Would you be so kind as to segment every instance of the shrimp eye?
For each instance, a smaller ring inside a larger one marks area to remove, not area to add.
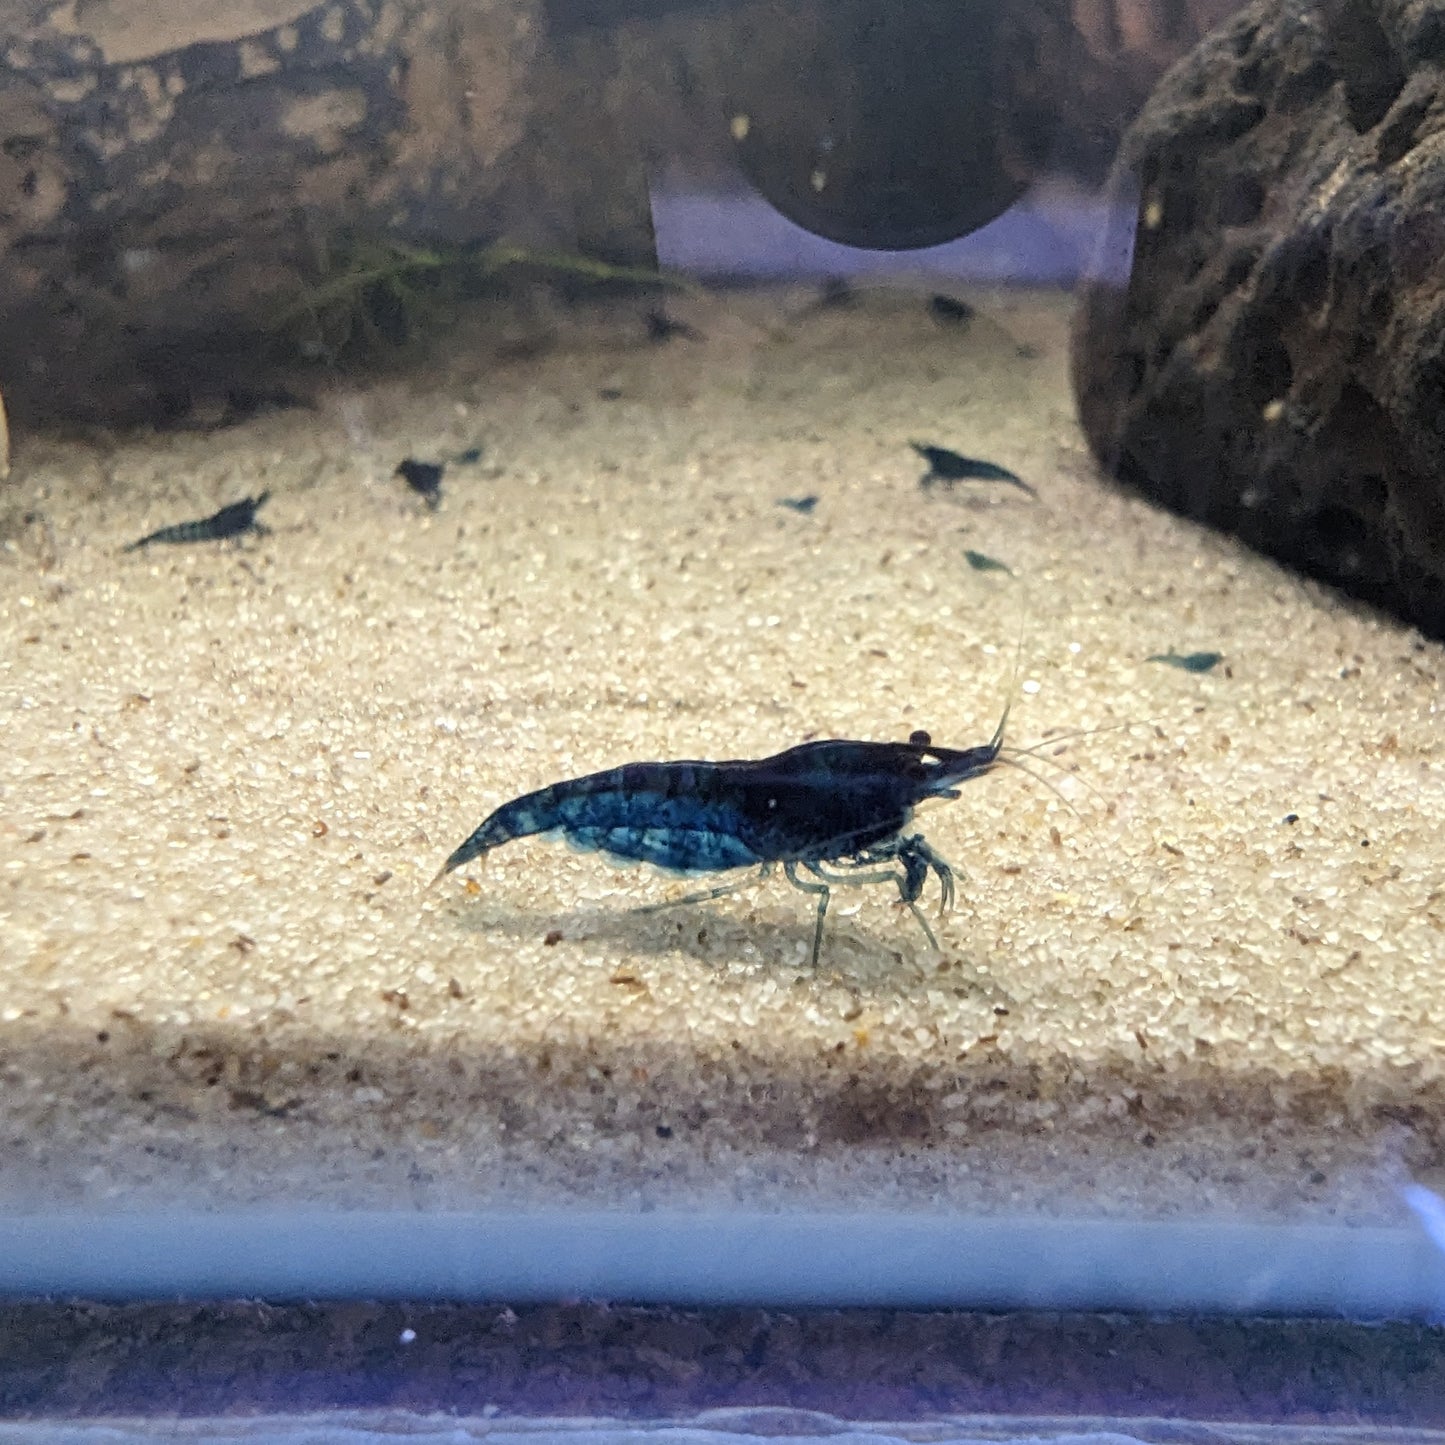
[[[910,735],[908,740],[910,744],[922,747],[930,746],[931,740],[930,734],[922,729],[914,732]]]

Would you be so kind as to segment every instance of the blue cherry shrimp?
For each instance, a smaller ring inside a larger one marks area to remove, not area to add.
[[[759,760],[636,762],[552,784],[505,803],[484,820],[446,859],[436,879],[515,839],[559,834],[580,851],[598,851],[619,862],[647,862],[674,874],[695,875],[752,867],[755,877],[635,910],[643,913],[723,897],[781,867],[790,885],[817,898],[811,964],[817,966],[833,887],[893,882],[934,949],[938,941],[918,905],[930,871],[939,879],[942,915],[955,901],[955,873],[919,832],[907,832],[917,806],[931,799],[958,799],[960,785],[986,775],[1001,761],[1038,777],[1015,759],[1034,750],[1004,750],[1007,707],[989,743],[961,750],[937,747],[926,732],[916,731],[903,744],[837,739],[808,742]]]

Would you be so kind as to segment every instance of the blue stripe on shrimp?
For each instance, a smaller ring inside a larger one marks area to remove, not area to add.
[[[755,864],[761,860],[735,837],[715,832],[699,821],[694,827],[598,827],[580,828],[564,833],[569,845],[580,851],[599,851],[620,862],[646,862],[671,873],[686,874],[726,870]]]
[[[743,821],[733,803],[710,795],[715,767],[686,763],[629,765],[600,776],[598,787],[568,793],[554,802],[564,835],[574,848],[598,850],[622,862],[646,862],[677,874],[721,870],[759,863],[759,857],[740,834]]]
[[[646,862],[676,873],[722,870],[756,864],[762,860],[740,835],[743,820],[730,802],[707,797],[703,777],[716,770],[713,764],[633,764],[550,786],[506,803],[491,815],[448,857],[441,872],[448,872],[515,838],[559,834],[578,851],[600,851],[622,862]]]

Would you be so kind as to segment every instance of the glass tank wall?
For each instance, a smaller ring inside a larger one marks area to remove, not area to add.
[[[769,1289],[747,1260],[800,1270],[799,1297],[930,1303],[1206,1304],[1419,1313],[1433,1308],[1445,1100],[1439,737],[1445,366],[1439,0],[1190,0],[706,3],[660,0],[283,0],[48,7],[0,0],[0,388],[9,409],[8,477],[0,486],[0,1050],[6,1288],[182,1292],[602,1293],[740,1299]],[[635,1260],[635,1276],[589,1273],[593,1257]]]

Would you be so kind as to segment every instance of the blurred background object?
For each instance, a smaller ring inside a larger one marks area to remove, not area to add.
[[[265,369],[295,362],[294,333],[277,340],[277,319],[350,285],[377,333],[405,340],[387,280],[387,246],[445,248],[449,260],[498,242],[623,265],[654,263],[649,183],[662,174],[704,191],[756,189],[801,226],[864,247],[911,247],[948,239],[987,223],[1047,172],[1092,182],[1103,175],[1123,127],[1161,70],[1229,7],[1226,0],[1056,0],[882,3],[878,0],[699,3],[551,0],[201,0],[184,6],[113,0],[59,6],[0,0],[0,373],[17,419],[181,420],[262,386]]]

